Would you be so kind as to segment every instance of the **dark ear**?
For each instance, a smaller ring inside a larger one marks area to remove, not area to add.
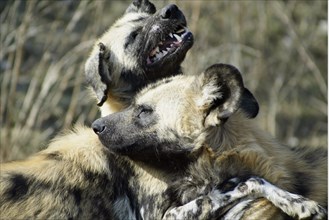
[[[259,110],[259,106],[257,101],[251,92],[246,88],[245,88],[243,93],[240,105],[240,107],[245,113],[248,118],[255,118],[258,114]]]
[[[147,0],[134,0],[126,10],[126,12],[124,13],[139,12],[143,13],[154,14],[156,12],[156,8],[153,3],[152,3]]]
[[[206,116],[205,121],[205,126],[216,126],[224,122],[235,112],[240,108],[247,111],[248,117],[253,117],[258,114],[258,105],[252,94],[248,90],[244,88],[243,79],[238,69],[231,65],[225,64],[215,64],[206,69],[204,73],[200,75],[199,83],[201,83],[202,96],[200,100],[198,100],[198,105],[201,106],[204,111]],[[257,108],[257,113],[255,112]]]
[[[108,90],[112,80],[111,77],[110,73],[110,69],[111,69],[109,64],[110,52],[107,48],[103,43],[99,43],[99,53],[97,53],[93,56],[90,57],[87,61],[85,67],[85,72],[86,80],[87,84],[91,86],[93,89],[95,93],[98,100],[98,106],[102,106],[103,104],[107,99]]]

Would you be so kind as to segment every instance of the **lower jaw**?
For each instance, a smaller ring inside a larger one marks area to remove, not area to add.
[[[168,60],[166,59],[176,60],[176,57],[180,57],[181,52],[178,50],[182,50],[182,46],[179,48],[172,49],[174,50],[169,54],[167,54],[159,60],[155,61],[156,62],[149,63],[149,61],[146,62],[148,63],[146,63],[148,67],[158,66],[157,65],[161,62],[165,62],[163,61],[164,59]],[[174,56],[173,58],[169,58],[169,56]],[[170,62],[169,60],[168,62]]]

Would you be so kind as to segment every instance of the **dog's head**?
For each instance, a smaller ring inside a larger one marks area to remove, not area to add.
[[[161,78],[174,75],[180,73],[180,64],[184,59],[187,52],[193,45],[193,35],[187,28],[186,18],[176,5],[171,4],[157,11],[152,3],[147,0],[135,0],[127,9],[122,17],[116,21],[106,33],[97,41],[91,54],[85,65],[85,70],[87,81],[95,91],[100,106],[106,101],[109,96],[117,98],[117,102],[125,102],[129,104],[131,99],[135,94],[139,90],[147,84]]]
[[[154,84],[149,85],[136,96],[131,106],[125,110],[99,119],[94,122],[92,126],[103,144],[115,152],[133,157],[144,158],[147,160],[155,159],[162,155],[173,155],[182,154],[187,155],[194,152],[202,146],[209,135],[209,131],[215,127],[219,129],[227,123],[235,114],[247,118],[254,118],[258,113],[258,104],[253,95],[244,86],[240,72],[234,66],[223,64],[217,64],[210,67],[203,73],[199,75],[190,76],[182,75],[164,79]]]

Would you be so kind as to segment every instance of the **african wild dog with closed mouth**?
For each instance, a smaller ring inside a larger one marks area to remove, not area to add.
[[[281,144],[261,130],[257,126],[252,119],[258,114],[258,104],[251,92],[245,88],[240,72],[234,66],[222,64],[217,64],[210,67],[200,75],[181,75],[161,80],[157,83],[148,86],[136,95],[132,105],[123,111],[106,116],[95,121],[92,126],[103,144],[119,155],[123,155],[164,172],[171,183],[164,194],[170,198],[172,209],[169,209],[165,216],[171,219],[192,218],[214,218],[223,216],[238,218],[270,219],[274,216],[285,218],[287,213],[290,217],[304,218],[313,217],[317,219],[325,219],[326,211],[323,207],[327,207],[327,150],[322,148],[316,149],[300,148],[296,150]],[[224,214],[222,207],[234,201],[245,197],[251,199],[228,212]],[[231,178],[237,178],[243,181],[233,190],[224,187]],[[256,210],[263,206],[261,212]],[[266,199],[254,200],[262,197]]]
[[[167,207],[166,200],[161,196],[167,187],[166,178],[161,172],[134,162],[128,158],[115,155],[103,146],[90,128],[78,126],[74,130],[55,138],[48,148],[24,160],[1,164],[0,169],[0,213],[1,219],[23,219],[27,218],[40,219],[142,219],[140,203],[153,203],[146,215],[153,219],[158,219],[162,217]],[[168,5],[156,12],[155,6],[147,0],[135,0],[126,11],[96,43],[85,66],[87,81],[93,88],[101,108],[102,114],[108,114],[128,106],[136,92],[149,83],[166,76],[176,75],[181,73],[180,65],[186,54],[193,44],[193,35],[187,28],[185,17],[176,5]]]

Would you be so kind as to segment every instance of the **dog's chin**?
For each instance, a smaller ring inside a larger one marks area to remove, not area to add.
[[[151,161],[149,160],[154,160],[157,156],[155,150],[156,149],[139,147],[132,145],[130,146],[113,147],[109,148],[110,151],[117,155],[124,156],[128,157],[133,160],[140,161],[147,163]]]
[[[132,143],[115,143],[115,141],[102,140],[101,138],[101,141],[105,147],[109,149],[112,152],[119,155],[128,156],[136,154],[143,153],[145,147],[137,146],[136,144]],[[112,143],[113,144],[108,144],[108,143]]]

